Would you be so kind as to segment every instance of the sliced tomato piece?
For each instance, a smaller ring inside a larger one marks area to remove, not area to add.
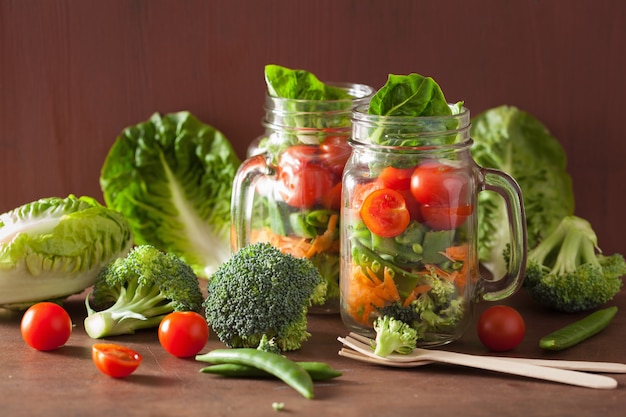
[[[370,231],[375,234],[382,237],[393,237],[398,235],[404,231],[410,222],[410,214],[406,206],[405,198],[399,192],[388,188],[384,188],[373,191],[366,197],[360,210],[360,215],[363,221]]]
[[[95,365],[102,373],[115,378],[123,378],[133,373],[141,363],[142,357],[139,353],[127,347],[111,343],[98,343],[93,345],[92,350],[92,358]]]

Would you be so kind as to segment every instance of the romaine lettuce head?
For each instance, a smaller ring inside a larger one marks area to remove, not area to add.
[[[571,178],[566,169],[566,154],[557,139],[553,137],[542,123],[526,112],[512,106],[500,106],[486,111],[472,118],[471,136],[474,141],[471,152],[475,161],[483,167],[498,169],[507,173],[516,179],[522,191],[528,234],[528,249],[532,248],[566,216],[574,214],[574,196]],[[505,262],[503,252],[509,242],[507,214],[502,198],[494,192],[484,191],[479,194],[478,220],[479,224],[479,256],[482,263],[499,275],[505,270]]]
[[[100,269],[111,261],[128,253],[133,243],[132,230],[122,214],[106,208],[91,197],[77,197],[71,195],[66,198],[50,197],[27,204],[0,215],[0,306],[18,309],[25,308],[39,301],[58,300],[82,291],[93,284]]]
[[[187,111],[163,115],[155,114],[147,121],[124,129],[108,153],[101,172],[100,183],[107,206],[124,214],[133,229],[136,244],[148,244],[164,251],[174,253],[192,267],[197,276],[207,278],[215,268],[230,256],[230,208],[233,179],[240,162],[231,144],[224,135],[212,127],[201,122]]]

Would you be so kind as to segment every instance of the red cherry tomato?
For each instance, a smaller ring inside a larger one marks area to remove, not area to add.
[[[410,190],[412,175],[415,170],[415,167],[405,168],[396,168],[389,165],[382,170],[377,179],[385,188],[390,188],[399,191]]]
[[[319,163],[316,159],[318,148],[314,146],[297,145],[289,148],[282,153],[279,162],[279,176],[282,186],[279,191],[284,201],[291,206],[298,208],[310,208],[320,202],[325,193],[333,187],[333,174]]]
[[[135,351],[127,347],[110,343],[100,343],[92,345],[92,358],[95,365],[102,373],[115,378],[122,378],[127,376],[134,372],[140,364],[142,360],[142,356]]]
[[[404,231],[410,222],[410,214],[406,206],[404,197],[397,191],[391,189],[383,188],[374,191],[367,195],[362,205],[359,213],[363,221],[370,231],[375,234],[382,237],[393,237],[398,235]]]
[[[322,199],[322,203],[325,208],[333,210],[340,210],[341,205],[342,191],[342,182],[337,182],[334,186],[323,195]]]
[[[450,230],[455,229],[461,226],[473,212],[473,207],[470,205],[466,205],[459,207],[444,207],[425,205],[420,205],[420,211],[423,222],[435,230]]]
[[[469,204],[469,178],[464,171],[449,165],[431,161],[420,164],[414,171],[411,177],[411,192],[419,203],[432,206],[447,207],[459,207]]]
[[[521,343],[525,335],[526,328],[524,319],[516,309],[502,305],[497,305],[486,309],[481,315],[477,324],[477,332],[480,340],[485,346],[491,350],[500,352],[512,350]]]
[[[340,180],[342,174],[346,163],[350,156],[352,148],[351,147],[344,136],[328,136],[319,146],[321,162],[325,167],[329,169],[338,180]]]
[[[190,357],[195,355],[201,351],[207,342],[209,335],[209,331],[207,323],[204,317],[196,312],[185,311],[171,313],[164,317],[161,322],[158,329],[158,336],[160,343],[165,350],[171,354],[178,357]]]
[[[372,181],[374,182],[358,183],[353,187],[353,194],[351,200],[351,208],[358,211],[360,210],[365,200],[369,194],[378,189],[383,188],[381,184],[376,181]]]
[[[57,304],[50,302],[42,302],[34,305],[27,309],[22,318],[20,327],[22,336],[26,343],[35,349],[42,351],[47,351],[56,349],[64,345],[68,340],[71,334],[72,328],[72,322],[70,317],[64,308]]]

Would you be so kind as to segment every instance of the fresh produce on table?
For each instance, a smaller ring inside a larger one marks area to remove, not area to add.
[[[44,351],[54,350],[62,346],[69,340],[72,330],[72,322],[70,317],[66,310],[58,304],[50,302],[40,302],[29,307],[22,317],[20,327],[22,336],[24,340],[28,345],[37,350]]]
[[[577,312],[591,310],[611,300],[620,290],[623,284],[621,277],[626,274],[626,262],[621,254],[606,256],[599,253],[596,234],[587,220],[574,216],[566,216],[537,246],[529,251],[525,281],[525,287],[531,298],[552,309],[565,312]]]
[[[268,352],[253,348],[236,348],[232,349],[216,349],[202,355],[197,355],[195,360],[217,364],[232,364],[255,368],[272,375],[280,379],[293,388],[305,398],[310,399],[314,398],[314,386],[312,377],[301,365],[279,354]]]
[[[325,291],[325,283],[318,271],[308,259],[295,257],[284,253],[268,243],[259,242],[246,246],[238,251],[210,276],[207,287],[208,294],[204,303],[206,318],[212,331],[229,347],[257,347],[264,336],[275,340],[280,349],[284,351],[300,349],[302,343],[308,339],[310,335],[307,331],[307,312],[313,301],[323,302]]]
[[[92,346],[92,359],[97,369],[104,374],[114,378],[125,378],[134,372],[142,362],[143,358],[139,353],[132,349],[121,345],[110,343],[97,343]]]
[[[472,118],[473,158],[484,167],[499,169],[515,177],[522,190],[527,224],[529,253],[526,267],[525,288],[533,299],[543,305],[558,311],[573,312],[590,310],[611,300],[619,291],[622,285],[621,277],[626,275],[626,264],[621,254],[603,255],[599,248],[596,234],[587,220],[574,215],[574,196],[571,179],[566,170],[566,155],[559,143],[540,122],[527,113],[511,106],[499,106]],[[507,259],[507,246],[509,242],[502,199],[494,193],[485,192],[479,195],[479,240],[481,261],[497,275],[502,271]]]
[[[566,216],[574,214],[574,194],[571,179],[566,168],[566,155],[561,145],[539,121],[529,114],[512,106],[499,106],[472,117],[471,136],[474,141],[471,150],[474,160],[483,167],[501,170],[514,177],[522,190],[526,218],[528,241],[528,249],[533,248]],[[503,254],[509,242],[508,229],[508,222],[502,198],[495,193],[487,191],[479,194],[478,214],[479,238],[479,258],[482,264],[490,269],[495,276],[501,276],[505,270],[506,261]]]
[[[132,249],[126,257],[119,258],[104,267],[98,275],[92,291],[87,296],[85,302],[88,314],[84,322],[85,330],[90,337],[97,338],[134,333],[137,329],[156,328],[165,316],[175,311],[190,311],[201,312],[203,297],[198,280],[191,267],[173,253],[165,253],[150,245],[141,245]],[[92,304],[103,309],[95,311]],[[90,297],[94,298],[90,304]]]
[[[463,162],[438,159],[435,154],[430,159],[402,158],[393,159],[390,153],[388,159],[373,160],[358,167],[358,178],[347,177],[353,174],[347,171],[344,181],[351,181],[351,190],[343,193],[348,200],[343,219],[352,259],[342,275],[342,312],[344,319],[359,326],[371,326],[378,316],[389,316],[406,323],[417,331],[417,340],[429,341],[430,335],[454,329],[465,316],[464,296],[470,275],[470,259],[468,233],[464,225],[474,209],[471,202],[472,186],[468,168],[460,166]],[[449,116],[463,108],[461,103],[449,106],[440,88],[433,79],[414,74],[404,76],[391,74],[385,85],[371,98],[368,113],[386,116]],[[378,145],[390,145],[390,140],[398,140],[387,138],[381,125],[367,139]],[[411,137],[401,144],[406,147],[431,146]],[[457,122],[453,119],[442,119],[442,123]],[[441,124],[444,131],[455,127]],[[438,136],[439,142],[448,140]]]
[[[158,328],[158,336],[161,346],[169,353],[177,357],[192,357],[199,353],[204,347],[209,337],[209,329],[205,317],[197,312],[191,311],[175,311],[165,316],[161,321]]]
[[[66,198],[50,197],[32,202],[0,215],[0,306],[7,308],[24,309],[40,301],[61,301],[70,295],[79,293],[93,284],[100,269],[114,259],[127,254],[133,243],[133,235],[129,224],[121,214],[105,207],[91,197],[70,195]]]
[[[109,151],[101,171],[100,183],[107,206],[122,213],[129,222],[134,232],[136,244],[147,244],[178,256],[191,266],[198,277],[205,278],[222,262],[230,256],[230,204],[233,178],[240,162],[231,144],[224,135],[212,127],[203,123],[187,111],[162,115],[154,114],[149,120],[127,128],[122,131]]]
[[[543,349],[557,351],[563,350],[578,344],[605,329],[611,322],[617,313],[618,307],[612,306],[594,312],[581,319],[576,321],[541,338],[538,345]]]
[[[480,341],[488,348],[493,351],[499,352],[510,351],[519,345],[523,340],[526,333],[526,325],[525,321],[519,312],[515,309],[509,306],[503,305],[496,305],[486,309],[480,316],[477,323],[477,333]]]

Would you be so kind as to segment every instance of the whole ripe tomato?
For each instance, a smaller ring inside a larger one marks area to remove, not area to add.
[[[345,136],[327,136],[319,146],[321,164],[331,171],[338,181],[340,182],[345,165],[351,154],[352,148],[348,143]]]
[[[282,154],[279,159],[279,171],[278,176],[282,185],[279,192],[284,201],[292,207],[301,208],[311,208],[316,204],[320,203],[325,193],[333,187],[334,183],[332,172],[321,164],[318,159],[319,153],[319,148],[315,146],[299,145],[288,147]]]
[[[122,378],[131,374],[135,371],[142,361],[142,356],[137,352],[127,347],[111,343],[97,343],[92,346],[92,358],[94,363],[99,370],[106,375],[116,378]]]
[[[196,312],[186,311],[180,311],[171,313],[164,317],[159,326],[158,331],[158,336],[160,343],[165,350],[171,354],[178,357],[190,357],[195,355],[201,351],[205,345],[209,337],[209,331],[207,323],[204,317]]]
[[[525,335],[526,328],[524,319],[517,310],[511,307],[502,305],[498,305],[487,308],[480,316],[477,325],[477,331],[480,341],[488,348],[493,351],[502,352],[512,350],[521,343]]]
[[[443,207],[426,205],[424,204],[419,207],[422,220],[425,223],[434,230],[450,230],[455,229],[461,226],[473,212],[473,206],[469,205],[465,205],[457,207]]]
[[[413,196],[411,192],[411,180],[415,167],[403,168],[397,168],[389,166],[382,170],[376,180],[381,188],[389,188],[398,191],[405,199],[405,203],[410,214],[411,219],[420,222],[423,220],[420,208],[420,204]]]
[[[470,194],[469,185],[469,179],[466,173],[462,170],[449,165],[433,161],[428,161],[419,165],[414,171],[411,177],[411,190],[416,200],[422,204],[441,207],[458,207],[467,205]]]
[[[72,322],[70,317],[64,308],[57,304],[50,302],[42,302],[34,305],[27,309],[22,318],[20,327],[22,336],[25,342],[33,348],[42,351],[47,351],[56,349],[64,345],[69,339],[72,329]]]
[[[404,197],[397,191],[387,188],[381,188],[373,191],[366,196],[360,209],[359,213],[363,221],[370,231],[375,234],[382,237],[393,237],[402,233],[406,228],[410,221],[410,214],[406,206]]]

